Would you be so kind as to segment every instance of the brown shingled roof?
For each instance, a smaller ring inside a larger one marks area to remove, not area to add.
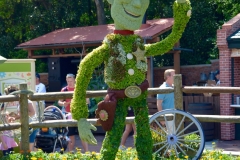
[[[113,24],[109,24],[107,25],[90,26],[82,27],[70,28],[60,29],[49,33],[21,44],[20,44],[15,48],[18,49],[27,49],[25,50],[32,49],[39,49],[48,47],[51,48],[62,46],[83,45],[90,45],[95,46],[99,45],[107,34],[112,33],[115,28]],[[152,39],[156,37],[165,32],[171,28],[173,24],[173,18],[165,18],[167,19],[163,19],[149,20],[145,23],[147,24],[143,24],[140,29],[135,31],[136,32],[134,33],[139,35],[145,39]]]

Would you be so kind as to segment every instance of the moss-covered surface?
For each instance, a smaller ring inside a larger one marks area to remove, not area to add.
[[[109,50],[108,46],[103,44],[103,45],[94,50],[85,57],[82,61],[79,67],[78,72],[76,77],[76,81],[75,88],[72,101],[71,102],[71,112],[74,119],[78,120],[81,118],[87,118],[88,116],[88,108],[86,102],[86,90],[90,81],[93,72],[96,67],[98,66],[105,60],[109,57]]]
[[[125,36],[116,34],[111,34],[107,35],[102,45],[86,56],[81,63],[76,78],[76,85],[71,106],[71,110],[74,119],[78,120],[81,118],[88,118],[88,112],[85,99],[86,95],[86,90],[94,68],[104,62],[105,66],[104,74],[106,82],[111,89],[124,89],[129,86],[141,84],[145,79],[147,68],[146,59],[144,57],[139,59],[140,54],[145,52],[145,56],[156,55],[162,54],[168,52],[180,38],[190,17],[186,14],[191,8],[189,0],[187,0],[187,3],[179,3],[175,2],[173,7],[174,11],[174,25],[171,34],[164,40],[154,44],[144,45],[143,40],[137,35],[129,35]],[[138,160],[152,160],[152,139],[149,124],[148,111],[146,99],[147,95],[147,90],[138,97],[133,99],[126,98],[118,100],[114,123],[111,130],[107,132],[103,144],[101,151],[101,159],[106,160],[114,160],[118,149],[125,124],[125,118],[127,114],[128,107],[132,106],[134,110],[137,133],[135,144],[138,154]],[[128,25],[121,26],[121,24],[116,25],[122,29],[127,29],[131,30],[131,28],[125,28],[132,25],[130,24],[134,22],[128,21]],[[118,6],[122,7],[121,1],[116,1]],[[111,1],[112,5],[112,11],[115,6],[114,5],[115,1]],[[118,23],[124,23],[127,21],[118,21]],[[142,4],[149,4],[147,0]],[[127,5],[131,1],[126,1]],[[122,16],[120,14],[116,16]]]
[[[176,43],[178,42],[181,37],[188,22],[190,18],[190,16],[186,14],[191,10],[190,1],[188,0],[186,0],[186,3],[178,3],[175,1],[173,6],[174,14],[174,25],[173,25],[171,34],[163,40],[157,43],[153,44],[146,45],[146,49],[145,47],[146,52],[146,56],[150,56],[159,55],[163,54],[171,50]]]
[[[108,45],[110,49],[110,57],[107,62],[106,60],[105,63],[105,69],[104,73],[105,81],[108,85],[110,88],[117,89],[124,89],[131,85],[140,84],[144,81],[145,77],[145,74],[147,70],[147,63],[145,62],[137,62],[135,57],[132,53],[136,51],[138,47],[143,51],[144,51],[144,46],[142,38],[140,36],[136,35],[123,36],[118,34],[108,34],[104,40],[104,44]],[[134,70],[134,74],[130,75],[128,72],[129,68]],[[126,55],[130,53],[133,57],[132,59],[128,59]],[[141,69],[141,66],[145,66],[146,69]],[[139,64],[142,63],[143,65]]]
[[[151,133],[149,129],[148,109],[146,101],[147,94],[146,90],[142,95],[134,99],[128,98],[123,99],[118,101],[118,105],[117,105],[114,123],[111,130],[107,132],[104,140],[102,146],[101,153],[102,159],[113,160],[114,160],[119,147],[122,134],[125,124],[125,118],[127,114],[127,111],[129,106],[133,106],[135,116],[135,120],[137,132],[137,135],[135,140],[135,144],[138,154],[138,159],[143,160],[151,160],[152,158],[152,150],[149,150],[149,148],[152,148],[152,140]]]

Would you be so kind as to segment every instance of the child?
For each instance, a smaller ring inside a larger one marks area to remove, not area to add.
[[[5,107],[9,107],[13,105],[17,111],[17,112],[14,116],[14,120],[16,120],[20,119],[20,106],[18,101],[13,101],[15,102],[11,102],[7,103],[10,104],[5,106]],[[38,129],[36,129],[30,134],[29,139],[29,150],[32,151],[34,150],[34,142],[36,135],[38,131]],[[36,119],[36,113],[32,103],[32,101],[28,100],[28,114],[30,118],[31,116],[31,119]],[[4,89],[4,90],[6,94],[7,95],[8,95],[13,92],[19,90],[15,85],[11,85]]]
[[[3,152],[4,157],[5,156],[9,154],[10,154],[11,151],[13,151],[13,148],[18,146],[18,145],[15,141],[13,137],[11,137],[12,135],[12,131],[8,130],[0,132],[0,150],[4,151]],[[6,113],[4,119],[7,123],[13,122],[12,121],[12,117],[9,117],[8,113]]]

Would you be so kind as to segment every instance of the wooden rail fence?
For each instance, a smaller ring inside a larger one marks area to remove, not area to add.
[[[35,128],[48,127],[56,127],[77,126],[77,120],[63,120],[53,121],[37,122],[33,122],[29,124],[28,119],[28,115],[27,100],[29,99],[33,101],[48,100],[56,100],[61,99],[72,98],[73,92],[58,92],[42,93],[26,94],[27,84],[23,83],[24,84],[20,84],[20,89],[21,91],[20,96],[9,95],[5,96],[0,96],[0,102],[20,101],[20,112],[21,114],[20,123],[12,123],[8,125],[0,124],[0,131],[7,130],[17,129],[21,127],[21,141],[25,143],[21,143],[21,149],[25,152],[27,152],[29,144],[29,127]],[[186,93],[229,93],[240,94],[240,87],[189,87],[191,86],[182,87],[182,79],[181,75],[174,75],[174,89],[170,89],[148,88],[148,95],[155,95],[159,93],[169,93],[174,92],[175,97],[174,101],[176,109],[180,109],[183,110],[183,92]],[[208,115],[192,115],[195,117],[201,122],[217,122],[236,123],[240,123],[240,116]],[[107,91],[103,90],[104,91],[87,91],[87,97],[102,97],[106,95]],[[150,98],[148,102],[149,102],[149,111],[151,115],[154,111],[154,98]],[[128,117],[126,119],[126,123],[133,123],[135,118]],[[96,123],[96,119],[88,119],[93,125],[97,125]]]

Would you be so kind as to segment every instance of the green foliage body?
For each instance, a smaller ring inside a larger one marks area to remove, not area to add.
[[[143,40],[138,35],[127,35],[127,36],[116,34],[111,34],[107,35],[102,45],[87,55],[82,61],[79,68],[76,79],[76,85],[71,105],[71,111],[74,119],[78,120],[80,119],[87,118],[88,114],[87,106],[85,102],[86,92],[92,73],[97,66],[104,62],[105,64],[105,69],[104,73],[105,81],[111,89],[124,89],[129,86],[140,85],[144,80],[147,69],[146,56],[162,54],[171,49],[175,43],[179,40],[190,17],[191,16],[187,14],[191,9],[189,0],[185,3],[179,3],[175,2],[173,8],[175,21],[172,33],[164,41],[151,45],[144,46]],[[128,107],[132,106],[134,110],[137,133],[135,144],[139,160],[148,160],[152,159],[152,151],[148,149],[152,147],[152,142],[151,133],[149,127],[148,110],[146,102],[147,92],[146,91],[136,98],[126,98],[118,100],[115,114],[114,123],[111,130],[107,132],[103,144],[101,151],[101,159],[106,160],[114,160],[121,140],[121,134],[124,128],[125,123],[124,123]],[[141,24],[142,18],[149,3],[147,0],[138,1],[122,0],[108,0],[112,6],[111,12],[113,16],[114,22],[117,30],[134,30],[139,28]],[[144,52],[145,54],[139,61],[140,53]],[[130,69],[133,69],[133,74],[128,73]],[[132,54],[132,58],[128,58],[128,54]],[[130,13],[135,16],[129,16]],[[80,122],[78,126],[82,126]]]

